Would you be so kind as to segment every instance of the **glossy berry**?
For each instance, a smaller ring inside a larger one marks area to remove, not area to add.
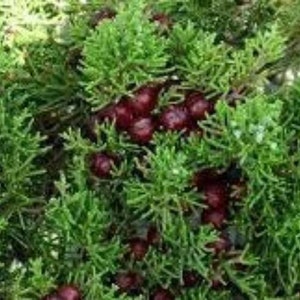
[[[211,281],[211,288],[214,290],[219,290],[223,288],[224,287],[224,283],[220,280],[222,279],[220,279],[216,277],[217,278],[213,278]]]
[[[189,117],[187,111],[183,106],[178,105],[174,105],[172,106],[167,108],[161,113],[160,118],[160,123],[162,127],[166,130],[173,131],[180,131],[185,130],[188,128],[189,124]]]
[[[91,171],[96,177],[105,179],[110,177],[113,167],[116,162],[116,158],[112,155],[102,152],[98,152],[100,153],[96,153],[92,154],[90,167]]]
[[[222,227],[226,220],[226,211],[223,209],[206,209],[205,211],[204,209],[202,216],[202,220],[204,224],[209,224],[213,225],[216,229],[220,229]]]
[[[192,182],[192,183],[195,188],[196,186],[199,191],[203,190],[204,187],[214,182],[219,179],[220,176],[219,175],[216,171],[217,170],[206,168],[208,169],[203,169],[195,173],[193,177]]]
[[[216,183],[211,183],[205,186],[204,189],[204,198],[205,202],[209,207],[217,209],[220,208],[225,208],[227,203],[227,189],[225,185],[221,182],[214,182]]]
[[[196,271],[192,270],[186,270],[184,271],[183,272],[182,278],[183,282],[183,286],[187,288],[191,288],[197,286],[200,282],[201,277],[200,276]]]
[[[94,28],[104,20],[107,19],[112,19],[116,16],[116,12],[112,9],[107,7],[108,8],[104,8],[95,13],[90,21],[90,25],[93,29]]]
[[[142,285],[143,279],[139,274],[131,271],[127,272],[124,272],[117,274],[116,279],[116,284],[118,287],[120,292],[127,293],[131,293],[136,291],[140,289],[141,285]]]
[[[116,127],[121,130],[125,130],[129,128],[133,120],[133,112],[128,102],[124,100],[116,104],[114,108],[113,117],[115,119]]]
[[[213,111],[213,105],[211,101],[206,100],[203,94],[198,92],[194,92],[196,93],[193,93],[188,96],[187,97],[185,101],[185,105],[187,109],[189,114],[194,120],[199,121],[205,119],[207,114],[212,113]]]
[[[81,300],[82,298],[80,290],[75,286],[73,285],[66,285],[59,287],[57,290],[57,294],[61,300]]]
[[[192,136],[202,137],[203,135],[203,130],[195,123],[197,122],[194,122],[190,121],[188,126],[187,129],[186,134],[187,132],[187,136],[191,136],[194,135]]]
[[[64,300],[55,293],[51,293],[53,294],[49,294],[45,296],[42,298],[40,299],[43,300]]]
[[[128,129],[131,124],[133,120],[133,113],[131,108],[129,104],[126,100],[121,100],[121,101],[115,104],[110,104],[99,110],[95,115],[98,123],[105,122],[103,121],[115,122],[117,128],[121,130],[125,130]]]
[[[129,241],[129,244],[130,252],[132,256],[135,260],[143,260],[143,259],[147,253],[149,248],[148,242],[140,238],[134,238]]]
[[[156,245],[159,244],[160,240],[161,239],[160,234],[158,230],[155,226],[151,226],[148,228],[147,235],[147,240],[148,244],[152,245]]]
[[[158,97],[162,87],[162,85],[155,84],[157,85],[152,84],[154,85],[147,85],[143,86],[137,90],[134,94],[134,97],[130,99],[130,102],[129,102],[134,114],[137,116],[149,116],[150,114],[157,104],[158,100]]]
[[[155,124],[152,118],[148,117],[142,117],[133,121],[130,128],[129,127],[128,133],[132,141],[133,141],[139,144],[145,144],[149,143],[152,139],[153,135],[155,131]]]
[[[112,103],[114,104],[109,104],[105,106],[96,112],[95,115],[98,122],[100,123],[104,121],[113,121],[115,115],[114,114],[115,105],[117,104]]]
[[[155,290],[153,294],[151,294],[150,299],[151,300],[174,300],[175,298],[175,297],[169,290],[162,288],[157,288],[159,289]]]

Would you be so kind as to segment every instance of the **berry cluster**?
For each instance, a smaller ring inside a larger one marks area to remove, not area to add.
[[[42,300],[81,300],[82,298],[81,292],[80,292],[78,288],[74,285],[68,284],[70,285],[65,285],[61,286],[58,288],[53,292],[43,297]]]
[[[161,247],[161,237],[158,229],[154,226],[149,226],[145,235],[145,236],[134,237],[128,241],[128,258],[131,258],[135,261],[142,261],[148,253],[150,247]],[[123,271],[125,272],[120,272],[115,276],[114,281],[119,290],[119,292],[128,294],[129,295],[138,295],[142,293],[142,286],[145,280],[139,272],[133,271]],[[161,286],[154,288],[153,293],[150,293],[150,300],[172,300],[176,298],[173,293],[167,289]]]
[[[158,108],[159,96],[167,84],[150,83],[137,89],[132,97],[122,98],[119,102],[108,105],[96,113],[93,118],[94,122],[112,122],[120,133],[126,133],[130,138],[132,142],[142,146],[147,146],[151,141],[155,132],[165,131],[178,132],[185,134],[202,134],[198,123],[205,119],[208,115],[214,113],[215,102],[206,99],[203,93],[195,91],[189,92],[184,96],[184,100],[180,103],[169,105],[161,110]],[[215,257],[219,257],[231,250],[232,244],[224,230],[228,216],[232,187],[240,183],[240,174],[233,176],[233,171],[229,169],[221,174],[216,170],[210,169],[205,169],[197,172],[194,176],[192,185],[203,195],[206,207],[202,212],[201,223],[211,225],[216,229],[221,231],[219,238],[216,242],[208,244],[207,248]],[[130,238],[127,242],[129,251],[127,258],[136,261],[143,261],[151,246],[161,246],[162,242],[157,228],[150,227],[146,236]],[[141,274],[132,270],[125,270],[115,275],[113,281],[118,288],[119,292],[131,295],[137,295],[142,293],[142,288],[145,281]],[[109,179],[114,166],[119,162],[119,158],[113,153],[101,152],[92,154],[90,162],[91,172],[97,177],[103,179]],[[196,270],[183,270],[181,282],[174,283],[176,287],[190,288],[198,286],[204,279]],[[160,285],[150,295],[150,299],[156,300],[161,299],[175,299],[175,294]],[[211,278],[211,289],[218,289],[223,286],[223,282],[219,275]],[[213,268],[218,275],[218,265],[216,264]]]
[[[204,197],[204,203],[207,207],[203,210],[202,217],[202,222],[205,224],[211,224],[216,230],[221,230],[224,226],[228,217],[229,210],[230,200],[238,200],[240,196],[236,192],[239,188],[243,189],[244,187],[243,179],[241,177],[240,170],[235,167],[231,167],[224,173],[219,173],[215,170],[211,169],[205,169],[200,171],[195,174],[193,180],[193,184],[197,189],[198,191],[203,193]],[[233,176],[232,174],[235,172],[238,175]],[[223,243],[225,247],[225,243],[221,242]]]
[[[108,105],[97,112],[92,118],[92,123],[88,134],[91,140],[95,141],[98,138],[94,131],[94,127],[96,123],[102,123],[106,121],[114,123],[119,132],[125,132],[130,137],[131,141],[139,145],[146,145],[150,143],[154,135],[155,131],[164,131],[181,132],[187,134],[196,134],[201,136],[202,132],[197,123],[206,118],[207,115],[213,113],[214,109],[214,105],[213,101],[207,100],[201,92],[191,92],[186,95],[184,101],[180,103],[170,105],[157,113],[157,106],[160,94],[165,86],[165,84],[156,84],[152,83],[143,86],[136,90],[133,97],[121,99],[119,102]],[[113,166],[118,160],[116,156],[110,153],[101,152],[95,153],[91,156],[91,169],[93,174],[100,178],[108,178]]]
[[[230,200],[234,202],[241,199],[241,193],[235,193],[239,189],[240,191],[245,189],[245,184],[242,178],[241,170],[232,164],[226,171],[221,173],[213,169],[205,169],[196,173],[193,180],[193,184],[204,196],[204,202],[206,206],[202,213],[202,223],[206,224],[210,224],[216,229],[221,231],[218,240],[212,243],[207,244],[206,247],[212,254],[214,258],[212,269],[213,273],[210,283],[211,288],[215,290],[219,290],[225,285],[219,269],[219,259],[226,257],[226,253],[230,258],[230,252],[235,245],[226,232],[226,220],[228,216]],[[142,261],[145,257],[151,247],[159,248],[163,251],[163,243],[162,238],[157,227],[153,226],[149,226],[144,236],[134,237],[128,240],[128,248],[129,250],[127,258],[131,258],[135,261]],[[116,275],[114,282],[118,287],[120,292],[130,295],[137,295],[141,293],[142,286],[145,280],[139,272],[131,271],[124,271]],[[181,282],[174,282],[174,289],[181,293],[177,288],[195,288],[204,282],[204,278],[196,271],[192,269],[185,269],[182,273]],[[175,299],[175,295],[169,290],[160,286],[155,289],[150,295],[150,299],[156,300],[160,299],[164,300]]]
[[[193,184],[197,189],[197,190],[203,194],[205,207],[202,212],[201,223],[210,225],[220,232],[218,239],[214,242],[206,245],[207,248],[216,259],[212,267],[215,273],[211,281],[211,287],[214,289],[218,289],[222,287],[224,283],[218,274],[219,262],[218,258],[226,256],[227,253],[230,258],[230,252],[232,248],[237,246],[234,241],[231,240],[227,231],[226,224],[229,216],[229,212],[232,212],[237,203],[245,196],[246,188],[245,182],[241,174],[241,170],[234,165],[231,165],[225,172],[221,173],[213,169],[205,169],[201,170],[194,175]]]
[[[198,123],[205,120],[207,116],[214,113],[215,107],[215,101],[209,99],[200,91],[187,91],[183,96],[183,101],[163,107],[159,103],[160,97],[173,83],[172,79],[165,82],[152,82],[139,87],[135,90],[131,96],[123,96],[116,102],[108,104],[93,114],[88,123],[87,137],[94,142],[98,141],[98,136],[95,132],[95,125],[107,122],[114,125],[117,131],[128,136],[131,142],[143,147],[149,146],[156,132],[176,132],[186,136],[195,135],[201,137],[203,133]],[[233,199],[232,187],[240,183],[240,175],[235,178],[227,171],[221,174],[217,171],[212,169],[203,169],[194,175],[192,186],[198,190],[204,198],[205,209],[201,211],[201,223],[211,225],[220,232],[218,240],[207,245],[207,249],[213,256],[217,258],[212,267],[214,274],[210,280],[211,289],[220,289],[224,284],[218,273],[218,258],[229,252],[233,246],[225,229],[229,211],[230,199]],[[143,262],[152,246],[163,252],[164,244],[158,228],[150,225],[144,235],[134,235],[126,240],[127,251],[124,261]],[[170,290],[163,286],[153,287],[149,294],[150,300],[173,300],[177,294],[181,294],[180,288],[191,288],[199,286],[205,279],[194,269],[183,269],[180,282],[175,282]],[[112,276],[109,283],[117,286],[119,294],[136,295],[141,295],[146,281],[143,274],[127,266]],[[120,163],[120,157],[114,153],[102,151],[90,154],[89,167],[92,174],[99,179],[111,179],[113,168]],[[104,19],[112,19],[116,16],[116,12],[110,9],[103,9],[93,16],[90,26],[94,28],[100,24]],[[172,23],[165,14],[156,14],[151,17],[152,22],[157,22],[164,31],[171,27]],[[68,300],[74,298],[62,298]]]

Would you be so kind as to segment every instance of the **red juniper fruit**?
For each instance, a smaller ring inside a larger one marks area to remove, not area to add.
[[[216,277],[217,278],[213,278],[211,281],[211,288],[214,290],[219,290],[223,288],[224,287],[224,283],[221,279]]]
[[[139,238],[134,238],[129,241],[129,246],[131,255],[132,255],[135,260],[143,260],[149,249],[149,246],[146,240]]]
[[[92,173],[99,178],[109,178],[111,174],[113,167],[116,162],[116,157],[110,154],[109,154],[102,152],[98,152],[100,153],[95,153],[91,155],[91,159],[90,168]]]
[[[130,128],[128,129],[128,133],[131,139],[135,142],[142,145],[145,144],[149,143],[152,139],[153,135],[155,131],[155,123],[153,119],[149,117],[142,117],[133,121]]]
[[[66,285],[59,287],[57,290],[57,294],[61,300],[81,300],[82,298],[82,296],[80,291],[77,286],[71,285]]]
[[[93,29],[94,28],[104,20],[107,19],[113,19],[116,15],[116,11],[113,10],[113,9],[106,7],[96,12],[92,17],[90,21],[90,25]]]
[[[116,279],[116,284],[121,292],[124,293],[130,293],[140,289],[141,286],[143,282],[143,278],[138,273],[130,271],[126,272],[124,272],[117,274]]]
[[[133,98],[131,98],[129,102],[134,114],[137,116],[149,116],[154,109],[157,104],[158,100],[159,94],[162,88],[162,84],[149,84],[141,87],[136,91],[135,92]]]
[[[114,112],[115,104],[113,103],[105,106],[96,112],[95,115],[97,119],[98,122],[102,122],[106,120],[111,121],[114,119]]]
[[[204,188],[204,198],[205,202],[209,207],[217,209],[220,208],[225,208],[227,204],[227,187],[221,182],[214,182],[216,183],[211,183],[207,184]]]
[[[198,126],[196,122],[189,122],[189,124],[186,132],[187,134],[187,136],[192,136],[192,135],[200,137],[204,136],[203,135],[203,130]]]
[[[229,251],[231,247],[231,243],[229,239],[225,236],[220,236],[217,241],[207,244],[207,248],[211,249],[215,255]]]
[[[45,296],[42,298],[40,299],[43,300],[64,300],[55,293],[51,293],[53,294],[49,294]]]
[[[156,245],[159,244],[160,240],[161,239],[160,234],[158,230],[155,226],[151,226],[148,228],[147,235],[147,240],[148,244],[152,245]]]
[[[123,130],[127,130],[130,126],[133,121],[133,112],[128,102],[124,100],[121,101],[115,105],[114,110],[114,115],[116,126],[118,129]]]
[[[226,210],[224,209],[213,209],[209,208],[204,210],[202,216],[202,220],[204,224],[209,224],[213,225],[216,229],[220,229],[225,222],[226,220]]]
[[[133,113],[128,101],[125,100],[121,100],[121,101],[115,104],[109,104],[103,108],[99,110],[96,114],[96,118],[99,123],[106,121],[115,122],[117,128],[121,130],[125,130],[128,129],[131,124],[133,120]]]
[[[201,279],[200,275],[195,271],[193,270],[184,270],[182,275],[183,285],[183,286],[187,288],[191,288],[196,286],[200,283]]]
[[[189,118],[186,108],[181,105],[172,105],[164,110],[161,114],[160,117],[160,123],[162,127],[166,130],[175,131],[180,131],[185,130],[188,128],[189,124]]]
[[[208,114],[212,113],[214,108],[213,105],[212,101],[210,101],[206,100],[203,94],[199,92],[194,92],[196,93],[192,93],[186,97],[185,101],[185,105],[187,109],[189,114],[194,120],[199,121],[205,119],[207,114]]]
[[[160,25],[160,27],[164,30],[171,29],[173,24],[171,20],[168,15],[167,15],[163,13],[155,13],[157,14],[153,14],[152,18],[151,16],[151,21],[152,21]]]
[[[150,299],[151,300],[174,300],[175,298],[175,297],[169,290],[162,288],[158,288],[151,294]]]
[[[193,186],[198,187],[196,188],[200,191],[204,189],[203,188],[209,184],[213,183],[217,180],[218,180],[220,176],[216,171],[217,170],[206,168],[208,169],[203,169],[195,173],[193,177],[192,182]]]

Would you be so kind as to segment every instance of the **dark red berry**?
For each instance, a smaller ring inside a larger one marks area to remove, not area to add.
[[[152,118],[148,117],[144,117],[134,120],[129,129],[128,132],[129,135],[132,140],[133,141],[139,144],[145,144],[149,143],[152,139],[153,135],[155,131],[155,124]]]
[[[164,30],[171,29],[173,24],[171,20],[168,15],[167,15],[163,13],[157,13],[152,16],[151,20],[159,25],[160,25],[161,29]]]
[[[147,235],[147,242],[152,245],[156,245],[159,244],[160,240],[161,239],[160,234],[158,230],[155,226],[151,226],[148,228]]]
[[[129,241],[129,246],[131,254],[135,260],[143,260],[143,259],[147,253],[149,248],[148,242],[140,238],[134,238]]]
[[[211,281],[211,288],[214,290],[219,290],[223,288],[224,286],[224,285],[223,281],[219,278],[215,277],[217,278],[213,278]]]
[[[114,116],[117,128],[123,130],[127,130],[130,126],[133,120],[133,112],[128,102],[124,100],[116,104],[114,108]]]
[[[204,189],[205,202],[209,207],[214,208],[222,208],[226,207],[227,201],[227,189],[224,183],[216,182],[215,183],[211,183],[205,186]]]
[[[200,276],[196,271],[192,270],[187,270],[183,271],[182,280],[183,278],[183,286],[189,288],[197,286],[200,282],[201,277]]]
[[[143,280],[143,278],[137,273],[129,271],[130,272],[124,272],[117,274],[116,279],[116,284],[121,292],[126,293],[130,293],[134,291],[139,290],[142,284]]]
[[[163,288],[159,288],[155,290],[153,294],[151,294],[150,299],[151,300],[174,300],[175,298],[175,296],[168,290]]]
[[[43,297],[41,300],[64,300],[55,293],[51,293],[53,294],[49,294]]]
[[[96,112],[95,115],[98,122],[100,123],[104,121],[113,121],[115,117],[115,105],[117,104],[109,104],[107,105]]]
[[[61,300],[81,300],[82,298],[80,290],[75,286],[73,285],[66,285],[59,287],[57,290],[57,294]]]
[[[200,191],[207,185],[213,183],[217,180],[218,180],[220,176],[219,175],[214,169],[204,169],[195,173],[193,177],[192,182],[193,186],[198,187],[196,188]]]
[[[191,136],[194,135],[192,136],[202,137],[203,135],[203,130],[195,123],[197,122],[192,122],[190,121],[188,126],[187,129],[186,134],[187,132],[187,136]]]
[[[188,128],[189,124],[189,119],[187,111],[183,106],[179,105],[174,105],[169,107],[162,112],[160,116],[160,123],[162,127],[166,130],[175,131],[180,131],[185,130]]]
[[[203,223],[213,225],[216,229],[220,229],[226,220],[226,210],[222,209],[211,209],[211,208],[203,211],[202,217]]]
[[[99,178],[109,178],[111,174],[113,167],[116,162],[116,160],[115,156],[102,152],[98,152],[100,153],[96,153],[92,154],[90,167],[93,174]]]
[[[90,21],[90,25],[93,29],[94,28],[104,20],[107,19],[113,19],[116,15],[116,11],[113,10],[113,9],[106,7],[96,12],[92,17]]]
[[[155,84],[157,85],[152,84],[154,85],[146,85],[141,87],[134,93],[134,97],[130,100],[130,105],[132,109],[134,114],[137,116],[149,116],[152,111],[155,107],[157,103],[159,94],[161,90],[162,86],[162,85]]]
[[[227,252],[231,248],[231,244],[230,240],[226,237],[225,236],[221,236],[214,242],[208,244],[207,247],[212,250],[215,255],[217,255],[221,253]]]
[[[203,94],[199,92],[194,92],[196,93],[193,93],[188,96],[187,97],[185,101],[185,105],[187,108],[189,114],[194,120],[199,121],[205,119],[207,114],[212,113],[213,111],[213,106],[212,101],[210,101],[206,100]]]
[[[97,121],[100,122],[106,121],[115,122],[117,128],[121,130],[127,130],[130,126],[133,120],[133,113],[128,101],[124,100],[121,100],[121,101],[115,104],[110,104],[106,106],[97,112],[96,115]]]

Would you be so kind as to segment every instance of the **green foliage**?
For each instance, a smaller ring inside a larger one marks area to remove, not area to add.
[[[26,45],[30,43],[34,43],[44,41],[48,38],[49,31],[55,30],[58,26],[62,24],[64,16],[62,12],[62,7],[54,0],[49,0],[42,2],[38,0],[19,0],[16,6],[15,1],[6,0],[1,2],[0,9],[1,15],[6,18],[1,17],[4,34],[4,43],[11,47]]]
[[[173,139],[166,137],[158,140],[156,144],[155,152],[150,152],[139,162],[140,168],[144,178],[143,182],[133,177],[129,179],[125,184],[125,198],[128,206],[133,209],[142,218],[149,218],[155,221],[161,221],[164,227],[170,223],[171,213],[181,213],[182,207],[197,203],[197,196],[195,192],[191,190],[187,190],[191,181],[191,171],[189,167],[187,154],[183,151],[179,151],[173,143],[176,142],[176,137]]]
[[[293,0],[252,1],[244,4],[231,0],[180,0],[80,1],[30,0],[8,1],[0,3],[0,149],[0,298],[7,300],[39,299],[66,282],[78,285],[86,300],[147,299],[157,284],[170,289],[178,299],[191,300],[266,299],[298,299],[300,282],[299,237],[300,223],[299,118],[300,83],[273,82],[274,76],[290,67],[298,73],[299,3]],[[172,103],[182,102],[186,89],[207,91],[211,101],[218,100],[215,113],[199,124],[204,133],[203,137],[181,133],[166,133],[158,129],[151,144],[142,147],[133,143],[126,132],[120,133],[113,124],[97,123],[93,129],[97,137],[95,142],[89,141],[87,124],[92,121],[91,111],[131,93],[136,87],[151,81],[162,81],[171,77],[180,79],[178,83],[163,92],[154,114]],[[221,233],[209,225],[204,225],[201,218],[204,207],[204,194],[192,187],[193,176],[198,169],[214,167],[223,172],[232,162],[241,168],[246,190],[240,202],[231,199],[225,229],[234,243],[231,251],[215,256],[208,244],[215,242]],[[141,296],[132,297],[121,293],[110,279],[120,271],[134,270],[145,278]],[[150,246],[144,260],[138,261],[128,254],[128,239],[145,235],[150,224],[156,226],[160,234],[159,244]],[[96,178],[89,169],[91,153],[105,151],[116,154],[118,158],[110,179]],[[183,270],[195,270],[203,277],[200,285],[190,289],[183,289]],[[116,9],[115,19],[103,20],[94,30],[89,21],[104,7]],[[150,20],[154,13],[166,12],[174,26],[165,32]],[[212,290],[210,281],[217,276],[226,284],[221,290]],[[240,101],[233,103],[229,100],[231,91],[239,93]]]
[[[80,90],[78,86],[76,75],[71,71],[70,73],[70,66],[68,66],[68,54],[67,49],[63,46],[58,44],[52,40],[36,45],[28,46],[24,51],[24,55],[25,59],[24,64],[24,69],[27,74],[23,78],[23,84],[18,84],[19,89],[24,91],[25,89],[28,96],[28,101],[30,106],[33,106],[37,112],[53,110],[63,107],[67,108]]]
[[[9,269],[10,265],[17,255],[16,252],[24,247],[24,255],[28,248],[26,245],[32,232],[30,211],[32,207],[40,205],[44,200],[37,196],[38,185],[38,179],[41,175],[43,171],[36,163],[37,158],[45,151],[41,146],[42,139],[39,134],[33,132],[31,115],[28,110],[22,109],[20,105],[23,99],[12,99],[8,97],[0,99],[0,141],[1,145],[0,164],[0,193],[1,225],[0,236],[1,240],[0,255],[3,266],[0,267],[5,270],[0,277],[0,282],[4,280],[4,283],[10,276],[14,282],[13,274],[9,275]],[[11,288],[0,283],[0,295],[7,294],[6,288]],[[19,283],[16,280],[15,284]]]
[[[285,47],[285,40],[280,34],[275,24],[269,29],[257,33],[254,37],[247,39],[242,49],[235,49],[223,43],[217,43],[215,33],[210,33],[200,30],[192,22],[185,25],[177,25],[172,33],[170,47],[170,51],[174,52],[174,64],[177,65],[178,71],[187,86],[192,88],[199,87],[208,90],[215,90],[221,92],[228,92],[233,88],[240,89],[245,86],[253,88],[262,85],[270,73],[264,67],[275,62],[283,56]]]
[[[279,122],[282,109],[282,103],[278,98],[274,101],[269,99],[263,95],[256,95],[258,96],[246,98],[245,103],[234,108],[229,106],[225,101],[220,101],[217,106],[217,113],[211,118],[203,123],[203,128],[206,129],[207,135],[203,141],[204,147],[210,147],[207,150],[199,147],[199,156],[206,152],[208,161],[217,165],[226,159],[230,160],[238,159],[240,163],[247,171],[247,175],[253,172],[257,173],[258,178],[264,178],[274,167],[279,166],[288,158],[287,153],[287,145],[285,145],[284,132],[282,127]],[[261,165],[261,169],[256,167]],[[255,170],[252,168],[256,165]],[[215,151],[211,152],[212,148]]]
[[[176,0],[172,1],[164,0],[158,1],[151,1],[156,10],[162,10],[170,14],[177,23],[186,24],[188,20],[193,22],[197,28],[216,34],[217,40],[221,40],[231,45],[238,46],[243,45],[244,39],[254,36],[258,28],[263,28],[276,19],[279,8],[284,7],[286,3],[277,3],[271,0],[251,1],[221,0]]]
[[[40,175],[42,170],[34,163],[36,159],[44,150],[40,148],[41,139],[40,135],[32,132],[32,122],[30,113],[28,111],[19,109],[13,105],[13,101],[18,102],[18,99],[0,98],[0,119],[1,167],[0,171],[1,193],[1,198],[2,214],[8,216],[20,211],[25,205],[32,205],[32,200],[29,195],[34,188],[33,179]]]
[[[128,93],[128,89],[132,84],[136,85],[140,85],[146,82],[151,81],[162,75],[166,67],[168,56],[166,52],[166,42],[165,38],[159,36],[156,32],[156,26],[148,21],[144,14],[145,4],[141,1],[133,0],[125,7],[121,7],[117,16],[113,21],[103,21],[93,34],[85,40],[84,55],[84,83],[86,91],[90,94],[90,100],[93,105],[98,106],[103,106],[123,94]]]

